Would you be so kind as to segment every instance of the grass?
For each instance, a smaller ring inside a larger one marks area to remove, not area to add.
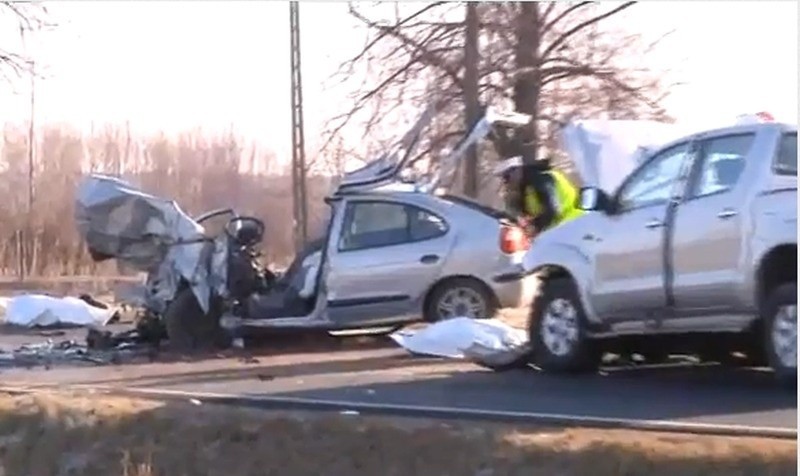
[[[465,424],[356,416],[274,412],[184,403],[57,393],[33,396],[0,396],[0,474],[9,476],[80,475],[174,476],[187,475],[307,475],[311,476],[408,475],[474,476],[639,475],[672,476],[796,475],[797,468],[797,444],[793,441],[599,430],[523,427],[495,424]]]

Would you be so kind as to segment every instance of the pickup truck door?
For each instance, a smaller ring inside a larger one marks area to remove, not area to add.
[[[684,318],[705,316],[722,312],[733,313],[742,300],[737,297],[747,276],[742,273],[740,263],[745,253],[746,205],[748,198],[748,176],[756,176],[759,163],[768,157],[754,157],[755,160],[748,160],[754,149],[756,135],[755,131],[706,137],[698,141],[698,155],[685,197],[677,208],[673,225],[670,254],[672,269],[671,293],[673,297],[677,320],[671,325],[684,327],[694,325]],[[698,321],[698,325],[706,326],[709,324]]]
[[[677,189],[686,175],[686,164],[690,162],[690,142],[682,142],[656,153],[623,182],[613,200],[617,204],[614,213],[604,216],[600,226],[594,234],[594,273],[590,298],[595,312],[613,324],[622,321],[643,321],[656,312],[662,312],[667,304],[665,285],[665,246],[667,218]]]

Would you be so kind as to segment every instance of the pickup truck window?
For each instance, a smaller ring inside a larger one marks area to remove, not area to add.
[[[797,175],[797,132],[783,134],[774,166],[774,171],[780,175]]]
[[[713,137],[705,140],[700,145],[700,168],[690,189],[689,198],[697,198],[728,191],[738,183],[746,164],[745,160],[754,142],[755,137],[754,133]]]
[[[688,143],[683,143],[665,150],[653,157],[632,175],[622,186],[618,195],[618,202],[621,210],[626,210],[660,204],[664,203],[669,200],[674,184],[679,177],[688,151]]]

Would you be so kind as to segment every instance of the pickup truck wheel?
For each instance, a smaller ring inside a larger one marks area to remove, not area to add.
[[[170,349],[180,352],[185,352],[201,350],[208,350],[225,347],[229,344],[227,335],[220,325],[220,317],[213,302],[209,313],[204,313],[191,289],[187,287],[180,290],[167,307],[163,317]]]
[[[764,338],[764,344],[771,367],[780,381],[794,388],[797,380],[797,286],[795,282],[779,286],[770,293],[762,309],[765,333]]]
[[[599,367],[601,354],[596,344],[586,337],[586,317],[576,289],[571,280],[565,278],[544,282],[541,292],[533,301],[529,326],[530,340],[533,346],[533,363],[545,372],[568,373],[589,372],[594,371]]]

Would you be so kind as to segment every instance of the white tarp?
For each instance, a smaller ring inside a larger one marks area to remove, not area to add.
[[[562,141],[585,185],[598,187],[611,195],[626,176],[631,173],[645,155],[653,149],[695,132],[695,128],[682,124],[673,124],[654,121],[632,120],[581,120],[567,124],[562,131]]]
[[[510,364],[525,356],[529,352],[527,330],[514,328],[496,319],[476,319],[460,317],[435,323],[420,329],[404,329],[389,335],[397,344],[414,354],[468,360],[491,366],[501,366]]]
[[[81,299],[70,297],[59,298],[45,295],[30,294],[8,298],[4,298],[0,305],[3,310],[4,324],[26,327],[48,327],[60,325],[87,326],[104,326],[111,320],[115,313],[114,308],[104,309],[90,305]]]

